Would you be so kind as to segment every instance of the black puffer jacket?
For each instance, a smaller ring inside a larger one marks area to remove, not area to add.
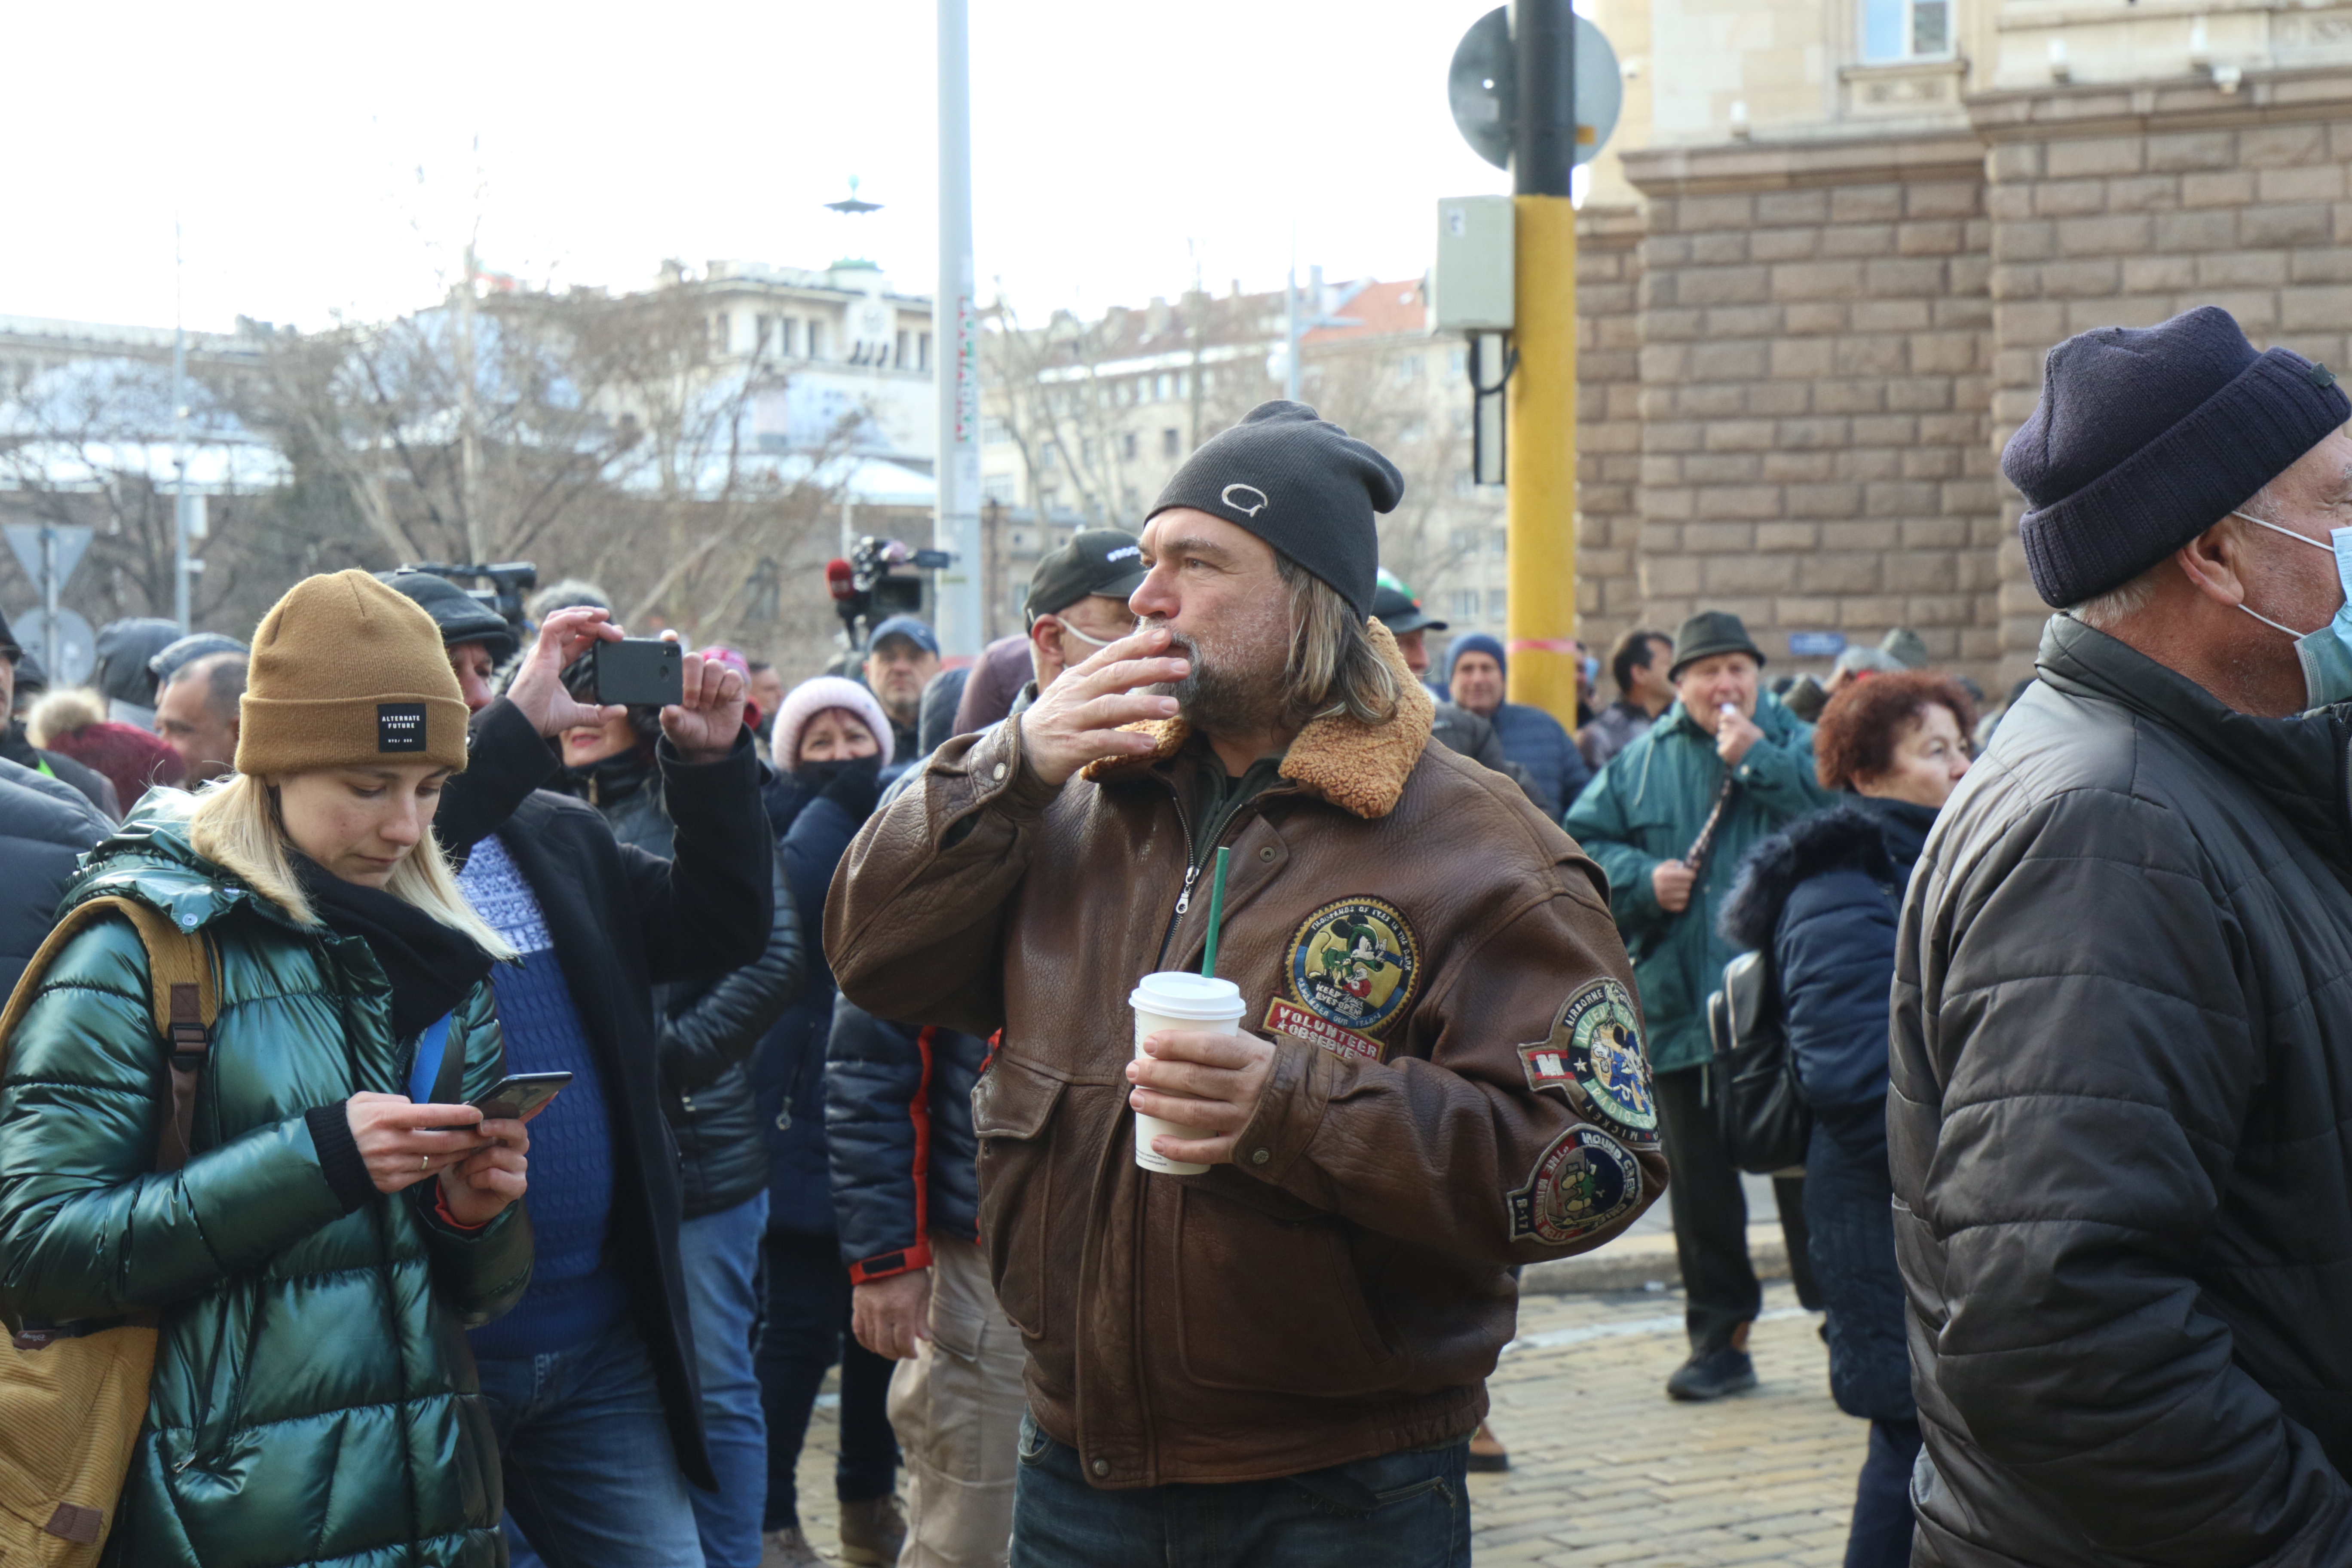
[[[824,1110],[833,1201],[843,1259],[854,1281],[861,1283],[930,1265],[929,1237],[935,1233],[977,1240],[977,1145],[970,1098],[991,1051],[985,1039],[941,1028],[895,1024],[876,1018],[844,997],[835,1003],[824,1074]]]
[[[753,1091],[753,1053],[800,985],[804,959],[796,908],[785,882],[781,858],[774,858],[772,917],[766,948],[757,960],[708,984],[667,984],[656,989],[663,1109],[679,1149],[684,1217],[690,1219],[746,1203],[769,1184],[768,1162]],[[618,841],[666,858],[673,854],[675,827],[665,808],[660,776],[650,758],[633,753],[571,774],[605,817]]]
[[[1791,824],[1751,850],[1719,923],[1726,938],[1739,947],[1769,951],[1790,1052],[1814,1119],[1802,1187],[1809,1261],[1825,1309],[1832,1392],[1842,1410],[1866,1420],[1909,1421],[1916,1415],[1906,1343],[1903,1289],[1894,1247],[1885,1129],[1889,1001],[1900,900],[1937,813],[1905,801],[1856,797]]]
[[[2281,721],[2244,716],[2120,642],[2061,616],[2043,636],[2040,676],[1945,809],[1908,892],[1898,941],[1889,1124],[1897,1245],[1909,1295],[1911,1353],[1927,1450],[1916,1484],[1918,1564],[2304,1565],[2352,1563],[2352,831],[2346,786],[2352,710]]]
[[[30,769],[0,758],[0,864],[8,868],[5,882],[0,885],[0,998],[12,990],[28,961],[55,926],[59,900],[82,855],[106,837],[112,826],[78,791]]]

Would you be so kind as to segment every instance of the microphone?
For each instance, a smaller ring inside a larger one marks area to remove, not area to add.
[[[825,576],[830,595],[835,602],[848,602],[856,597],[854,569],[849,562],[839,557],[826,563]]]

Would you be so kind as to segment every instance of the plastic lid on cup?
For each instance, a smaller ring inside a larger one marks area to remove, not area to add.
[[[1245,1010],[1237,985],[1232,981],[1184,972],[1160,972],[1144,975],[1129,996],[1130,1005],[1136,1011],[1188,1022],[1221,1023],[1240,1018]]]

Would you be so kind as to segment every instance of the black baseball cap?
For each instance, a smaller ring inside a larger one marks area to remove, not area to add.
[[[1450,623],[1433,617],[1423,609],[1420,598],[1405,584],[1383,569],[1377,577],[1371,614],[1386,626],[1391,635],[1401,637],[1415,631],[1447,631]]]
[[[1034,572],[1024,608],[1029,621],[1043,614],[1056,614],[1087,596],[1103,596],[1124,602],[1140,586],[1146,576],[1138,537],[1117,528],[1080,531],[1066,545],[1044,556]]]
[[[886,640],[894,637],[905,638],[921,651],[939,656],[940,649],[934,629],[913,615],[898,615],[887,618],[871,628],[866,649],[871,654]]]

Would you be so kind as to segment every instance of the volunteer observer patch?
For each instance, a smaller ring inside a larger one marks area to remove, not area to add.
[[[1347,1035],[1367,1037],[1376,1035],[1403,1010],[1416,987],[1419,962],[1417,941],[1402,913],[1383,900],[1354,896],[1323,906],[1307,918],[1291,941],[1286,964],[1287,985],[1297,1006]],[[1349,1054],[1364,1054],[1348,1044],[1300,1028],[1290,1030]]]
[[[1657,1116],[1649,1066],[1640,1040],[1638,1016],[1632,997],[1617,981],[1603,978],[1581,989],[1567,1001],[1545,1040],[1517,1047],[1530,1089],[1559,1089],[1580,1112],[1611,1127],[1638,1148],[1657,1148]]]
[[[1639,1198],[1640,1171],[1632,1154],[1607,1134],[1592,1127],[1572,1127],[1543,1152],[1525,1185],[1507,1195],[1511,1239],[1534,1239],[1549,1245],[1563,1245],[1594,1233],[1625,1214]]]

